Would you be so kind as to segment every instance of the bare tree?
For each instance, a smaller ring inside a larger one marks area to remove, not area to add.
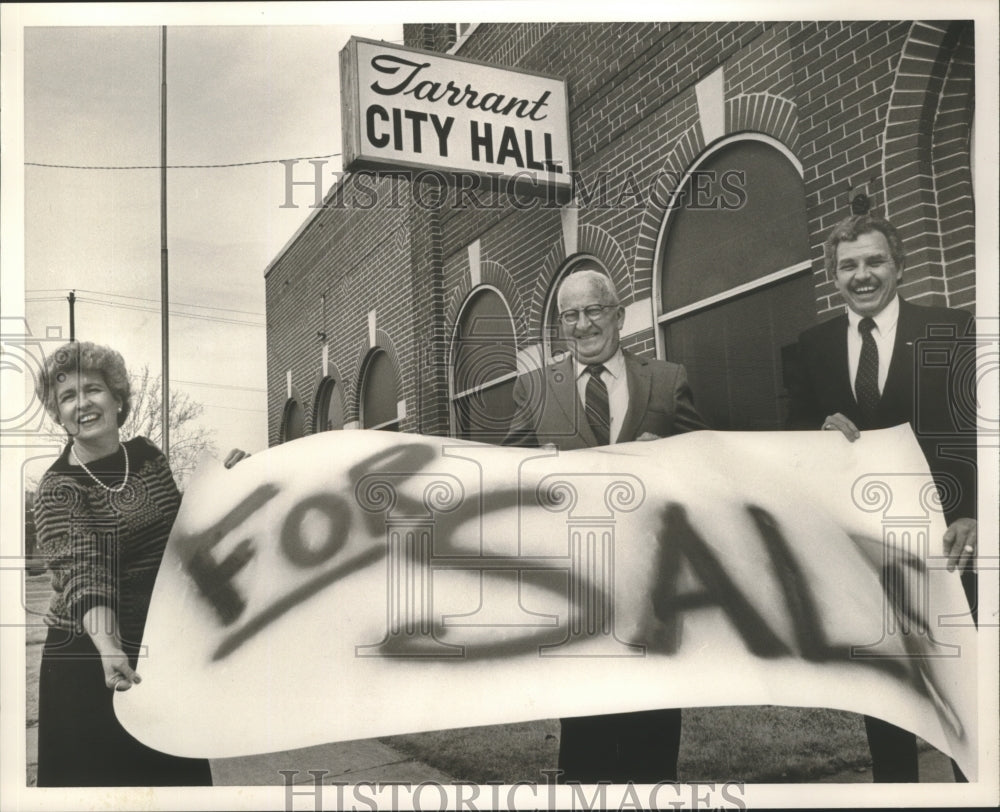
[[[181,489],[193,471],[200,457],[205,453],[216,454],[217,450],[208,430],[197,424],[197,419],[204,413],[204,406],[185,393],[171,389],[168,410],[170,441],[169,458],[170,466]],[[152,377],[147,364],[141,370],[130,375],[132,387],[132,409],[121,431],[123,437],[145,436],[158,447],[162,447],[162,427],[161,418],[162,386],[160,374]]]

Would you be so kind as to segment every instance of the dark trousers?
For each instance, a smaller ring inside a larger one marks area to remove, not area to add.
[[[864,716],[865,726],[872,758],[873,782],[919,782],[916,735],[876,718]],[[968,780],[955,761],[951,760],[953,774],[956,783],[967,783]]]
[[[880,719],[865,716],[864,721],[872,760],[873,782],[919,782],[919,776],[916,738],[914,734]],[[977,596],[975,574],[970,568],[966,568],[961,574],[962,585],[969,603],[972,619],[977,625]],[[956,763],[952,760],[952,767],[956,782],[968,782]]]
[[[105,686],[100,656],[87,635],[51,627],[44,646],[39,680],[38,711],[38,760],[37,787],[146,786],[209,786],[212,782],[209,761],[202,759],[180,758],[151,749],[131,736],[118,721],[113,708],[113,692]],[[137,664],[133,652],[129,651],[133,667]],[[177,718],[177,725],[185,724],[184,718]]]
[[[561,719],[561,733],[558,766],[563,772],[560,781],[628,783],[656,783],[664,781],[676,781],[681,729],[681,709],[658,710]]]
[[[877,718],[865,716],[864,720],[872,761],[873,781],[878,783],[885,782],[918,782],[918,758],[915,734]]]

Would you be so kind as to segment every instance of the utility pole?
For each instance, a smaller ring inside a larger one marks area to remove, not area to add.
[[[169,345],[168,300],[169,295],[168,276],[167,221],[167,144],[166,140],[167,124],[167,26],[161,26],[161,78],[160,97],[161,107],[160,126],[161,142],[160,159],[161,213],[161,335],[162,369],[161,420],[162,451],[169,461]]]
[[[75,342],[75,290],[71,290],[67,298],[69,305],[69,323],[70,341]]]

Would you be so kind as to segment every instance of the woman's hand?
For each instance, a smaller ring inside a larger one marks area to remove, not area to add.
[[[142,682],[142,677],[135,673],[128,661],[128,657],[122,649],[121,639],[118,635],[118,618],[110,606],[96,606],[83,616],[83,626],[101,657],[101,666],[104,670],[104,684],[114,691],[126,691],[133,686]]]
[[[121,691],[128,690],[132,685],[141,682],[141,678],[131,667],[127,656],[122,649],[118,629],[117,616],[109,606],[97,606],[87,611],[83,618],[83,625],[100,656],[106,685],[109,689]]]
[[[121,691],[128,690],[133,684],[141,683],[141,678],[130,666],[126,654],[120,649],[110,649],[101,654],[106,686],[112,690]]]
[[[238,448],[233,448],[227,455],[223,464],[228,469],[233,467],[241,460],[251,456],[250,453]]]

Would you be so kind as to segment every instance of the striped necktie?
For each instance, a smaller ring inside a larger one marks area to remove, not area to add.
[[[585,407],[587,418],[599,446],[607,445],[610,441],[610,416],[609,397],[607,387],[600,374],[605,370],[604,364],[590,364],[585,369],[590,375],[585,391]]]
[[[862,345],[855,382],[855,393],[863,424],[860,428],[874,428],[876,414],[880,398],[878,380],[879,364],[878,349],[871,331],[877,326],[871,317],[865,317],[859,323],[858,328],[862,338]]]

